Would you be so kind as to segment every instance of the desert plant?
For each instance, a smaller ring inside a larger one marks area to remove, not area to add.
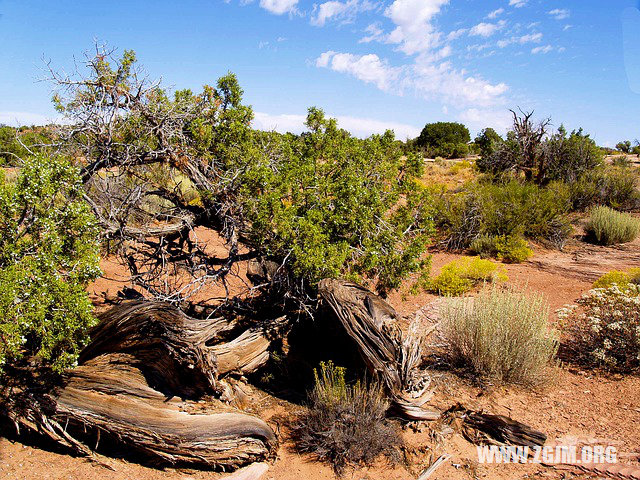
[[[453,261],[443,266],[439,274],[428,282],[428,289],[433,292],[445,296],[457,296],[467,292],[476,286],[483,282],[497,282],[506,281],[507,277],[503,270],[498,267],[494,262],[477,257],[464,257]]]
[[[504,289],[494,285],[483,289],[477,297],[449,301],[443,310],[443,334],[449,346],[448,353],[453,363],[470,367],[476,375],[493,380],[526,384],[540,384],[545,378],[545,368],[554,361],[558,346],[557,335],[548,325],[549,308],[540,294],[529,294],[510,288]]]
[[[502,235],[494,236],[484,235],[479,237],[471,244],[470,249],[483,258],[490,257],[509,263],[521,263],[525,261],[533,255],[533,251],[529,247],[527,241],[520,236],[516,235]]]
[[[586,228],[587,233],[599,244],[610,245],[625,243],[632,241],[640,234],[640,221],[629,214],[617,211],[604,206],[600,206],[592,209]]]
[[[99,249],[97,224],[91,210],[82,198],[82,187],[78,170],[62,157],[34,157],[25,159],[16,182],[7,182],[0,174],[0,297],[0,365],[17,362],[23,357],[36,356],[58,371],[73,365],[80,350],[88,339],[87,330],[95,322],[91,303],[84,288],[87,283],[99,275]]]
[[[640,284],[640,268],[631,268],[628,272],[618,271],[617,270],[611,271],[603,275],[594,282],[593,288],[608,288],[616,285],[623,290],[628,288],[632,284]]]
[[[337,473],[342,473],[348,465],[368,465],[381,454],[394,461],[397,459],[402,442],[397,425],[387,419],[386,415],[389,405],[385,398],[381,387],[377,383],[366,384],[361,381],[349,386],[345,381],[345,368],[335,366],[332,362],[321,362],[319,370],[314,370],[315,384],[309,395],[308,407],[297,418],[292,430],[297,449],[302,452],[311,453],[332,464]]]
[[[608,288],[598,288],[590,291],[577,301],[577,305],[568,306],[558,311],[558,315],[569,334],[568,347],[571,352],[571,359],[576,362],[617,372],[632,372],[640,370],[640,285],[631,284],[624,288],[614,285]]]
[[[632,210],[640,206],[640,193],[637,187],[638,175],[628,169],[611,167],[595,169],[568,185],[570,194],[570,199],[573,210],[584,210],[595,205],[602,205],[621,210]]]

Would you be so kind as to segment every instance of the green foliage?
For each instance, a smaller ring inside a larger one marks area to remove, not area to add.
[[[559,310],[558,315],[569,334],[568,346],[570,350],[570,356],[573,361],[591,366],[599,367],[616,372],[636,372],[640,370],[640,285],[632,284],[623,289],[618,285],[594,289],[580,299],[577,304]]]
[[[43,127],[24,127],[16,128],[8,126],[0,125],[0,165],[15,165],[19,164],[19,159],[25,159],[30,155],[29,148],[38,145],[51,143],[52,139],[52,135]]]
[[[398,427],[386,418],[386,413],[389,407],[381,387],[376,384],[368,385],[358,382],[354,385],[347,385],[345,381],[345,368],[334,366],[332,362],[321,362],[319,372],[315,369],[315,386],[309,394],[308,408],[298,416],[293,429],[293,435],[298,451],[315,454],[319,459],[329,461],[339,475],[347,466],[369,465],[381,454],[392,460],[397,460],[402,442]]]
[[[82,187],[77,170],[64,159],[57,157],[35,157],[26,159],[16,182],[9,183],[0,178],[0,303],[0,365],[16,361],[25,356],[37,355],[50,364],[56,372],[72,365],[87,339],[87,330],[94,322],[91,304],[83,287],[100,274],[98,232],[93,215],[82,197]]]
[[[443,310],[443,327],[444,335],[450,347],[448,351],[453,362],[471,369],[476,374],[491,380],[528,384],[538,384],[545,380],[545,369],[554,359],[558,346],[557,334],[548,326],[549,307],[540,294],[529,295],[512,289],[503,289],[493,286],[482,290],[477,297],[450,301]]]
[[[640,220],[627,213],[620,212],[604,206],[599,206],[592,209],[590,215],[586,228],[587,234],[591,236],[597,243],[605,245],[611,245],[625,243],[632,241],[640,234]]]
[[[470,140],[470,135],[468,129],[463,125],[459,123],[449,122],[428,123],[423,129],[420,135],[414,142],[415,147],[422,149],[430,156],[440,156],[446,158],[458,158],[466,156],[469,152],[468,144]]]
[[[609,288],[616,285],[622,290],[627,289],[631,284],[640,285],[640,268],[633,268],[626,272],[614,270],[607,273],[602,276],[593,284],[593,288]]]
[[[569,194],[565,186],[561,184],[554,184],[547,187],[540,187],[531,183],[523,183],[512,180],[506,183],[478,183],[470,185],[466,192],[446,198],[439,206],[439,224],[448,234],[447,244],[454,249],[468,248],[475,239],[484,235],[492,237],[499,236],[514,237],[525,236],[531,238],[549,241],[560,249],[572,231],[567,216],[570,207]]]
[[[573,182],[595,168],[603,164],[603,153],[592,139],[580,129],[572,131],[569,135],[562,125],[555,134],[545,137],[546,122],[534,127],[529,114],[522,119],[514,118],[514,130],[509,133],[505,142],[499,144],[491,154],[483,156],[477,164],[481,171],[497,175],[520,175],[542,186],[554,180]]]
[[[265,134],[277,154],[267,158],[255,155],[243,175],[240,196],[249,226],[249,238],[271,257],[287,258],[293,273],[313,285],[323,278],[345,276],[356,279],[361,277],[376,278],[378,289],[382,292],[399,287],[403,279],[413,272],[426,270],[429,260],[423,256],[433,231],[433,209],[429,191],[417,184],[415,175],[421,171],[413,155],[404,158],[391,132],[361,140],[338,128],[335,119],[326,119],[322,111],[312,108],[306,121],[310,131],[298,137],[285,138],[272,134]]]
[[[470,247],[473,252],[479,255],[483,258],[489,257],[493,257],[501,261],[512,263],[521,263],[525,261],[533,255],[533,251],[529,247],[527,242],[522,237],[515,235],[499,235],[495,236],[483,235],[474,240]]]
[[[484,282],[502,282],[508,279],[503,270],[498,267],[494,262],[477,257],[463,257],[449,263],[442,268],[438,276],[432,279],[429,284],[429,290],[440,295],[447,296],[459,296],[469,291],[474,287]]]
[[[631,210],[640,206],[640,193],[637,188],[638,174],[626,168],[607,167],[594,169],[586,174],[576,181],[569,184],[571,202],[573,210],[584,210],[595,205],[603,205],[622,210]]]
[[[492,128],[488,127],[479,132],[474,141],[474,142],[479,149],[481,157],[487,157],[493,154],[500,145],[505,140]]]
[[[629,153],[631,152],[632,142],[628,140],[624,141],[622,141],[617,144],[616,145],[616,150],[617,150],[624,153]]]

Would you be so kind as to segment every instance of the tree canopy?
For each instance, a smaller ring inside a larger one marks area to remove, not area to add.
[[[470,140],[470,133],[466,126],[460,123],[452,122],[438,122],[426,124],[416,142],[417,146],[422,147],[442,147],[446,144],[467,144]]]

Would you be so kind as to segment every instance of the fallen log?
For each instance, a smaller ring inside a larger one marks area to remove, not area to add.
[[[230,407],[215,398],[231,390],[221,377],[229,373],[252,371],[268,358],[268,328],[253,328],[228,342],[221,341],[219,334],[228,327],[224,319],[194,319],[168,304],[156,302],[134,301],[116,307],[100,316],[100,323],[92,332],[92,341],[80,356],[80,366],[63,374],[62,385],[49,391],[21,387],[16,384],[4,392],[4,408],[17,427],[40,432],[82,454],[91,455],[93,446],[88,446],[88,438],[96,438],[96,447],[101,434],[117,440],[121,444],[158,461],[203,465],[227,469],[270,458],[277,447],[277,440],[273,431],[263,420]],[[192,400],[209,399],[205,413],[189,413],[202,405]]]
[[[426,420],[434,420],[440,417],[440,413],[423,407],[434,392],[429,390],[430,376],[419,368],[421,360],[421,344],[416,325],[412,326],[404,336],[397,324],[398,315],[394,309],[381,298],[360,285],[340,280],[324,279],[319,283],[319,297],[329,305],[340,321],[347,334],[351,337],[370,373],[381,380],[392,402],[392,408],[405,419],[413,421]]]

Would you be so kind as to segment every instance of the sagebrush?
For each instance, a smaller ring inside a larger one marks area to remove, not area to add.
[[[605,245],[611,245],[625,243],[632,241],[640,234],[640,220],[627,213],[619,212],[608,207],[602,206],[592,208],[586,228],[587,234],[591,236],[597,243]]]
[[[545,373],[546,367],[553,363],[558,347],[557,333],[548,324],[549,308],[541,294],[528,294],[514,289],[491,286],[483,290],[474,298],[467,298],[448,302],[443,310],[443,334],[448,346],[448,354],[453,363],[470,368],[476,375],[491,380],[532,385],[541,383],[546,380]]]

